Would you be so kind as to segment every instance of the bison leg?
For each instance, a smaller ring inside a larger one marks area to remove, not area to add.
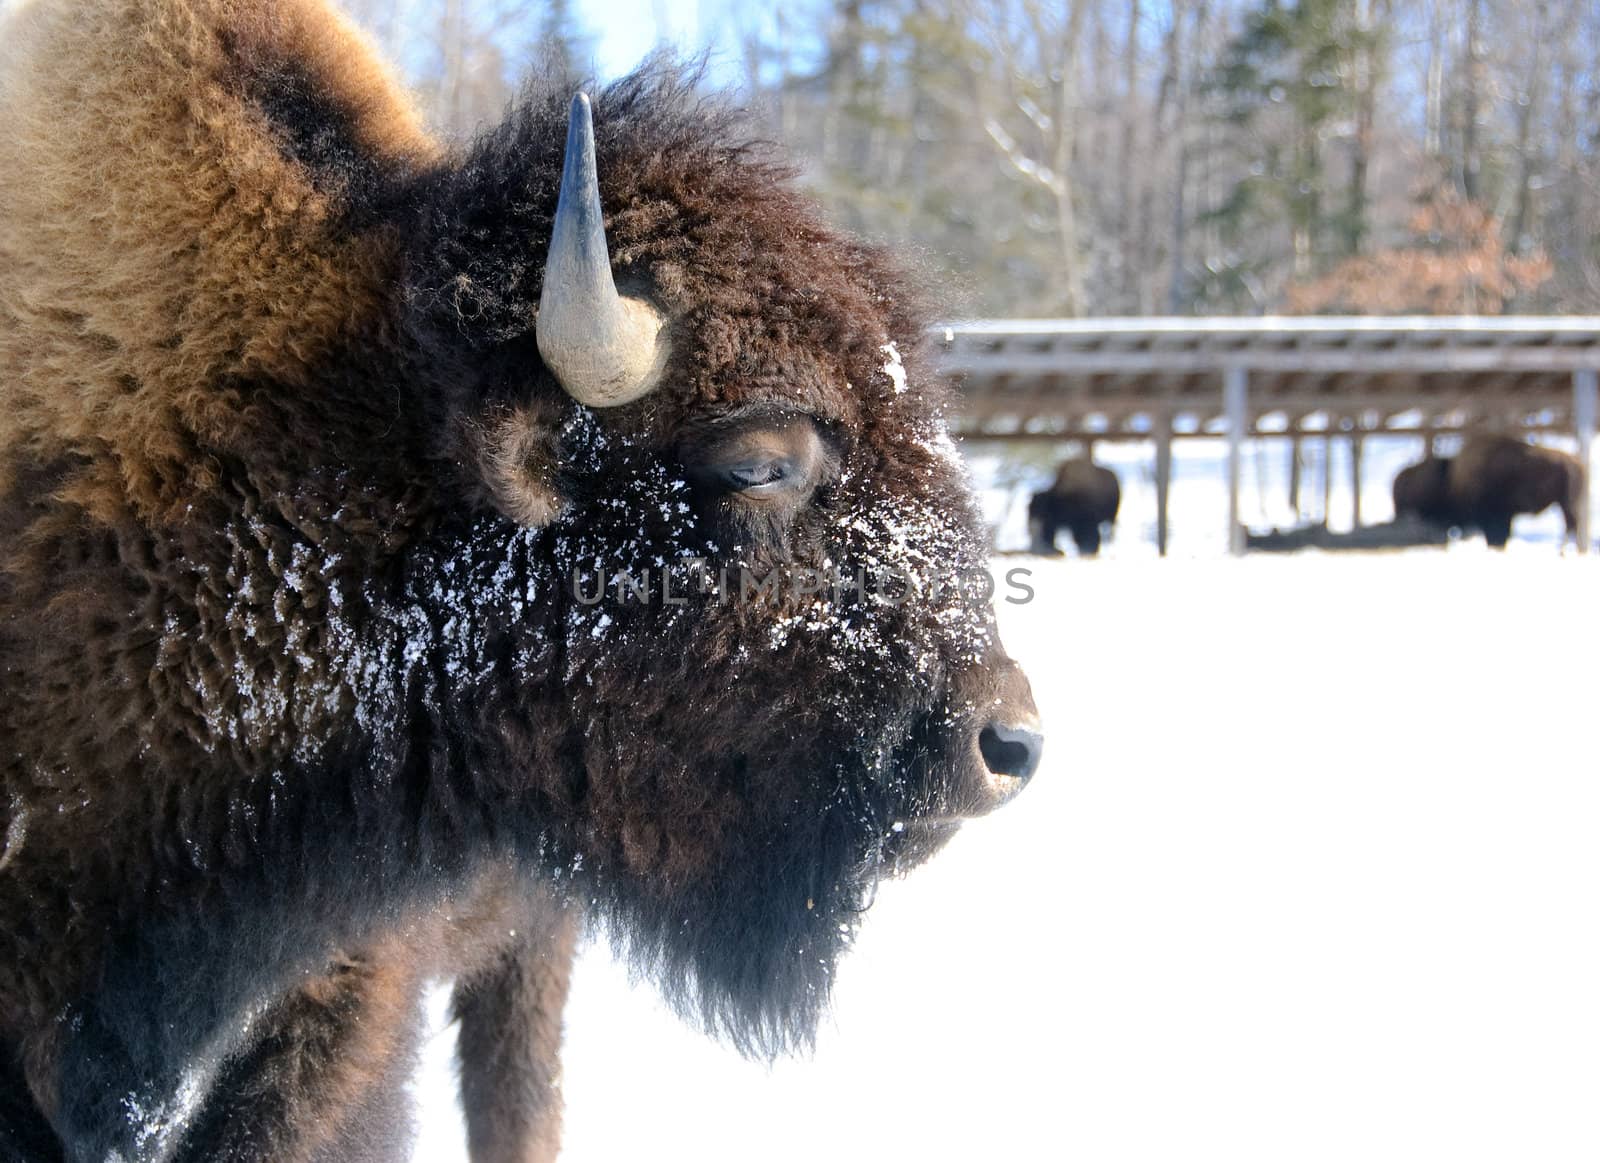
[[[1028,508],[1028,524],[1032,554],[1043,556],[1058,556],[1060,551],[1056,547],[1056,538],[1061,526],[1055,496],[1047,491],[1031,496]]]
[[[462,1100],[472,1163],[547,1163],[558,1155],[561,1129],[560,1052],[562,1018],[577,941],[578,917],[549,903],[527,919],[515,942],[478,973],[457,985],[453,1005],[460,1024],[458,1044]]]
[[[1101,547],[1101,532],[1098,524],[1084,522],[1073,524],[1071,528],[1072,537],[1081,557],[1093,557],[1097,555]]]
[[[1043,506],[1034,503],[1030,508],[1028,525],[1030,538],[1030,551],[1037,556],[1054,556],[1059,554],[1056,544],[1056,537],[1059,526]]]
[[[1504,550],[1509,540],[1512,523],[1512,515],[1507,513],[1485,513],[1480,516],[1479,524],[1490,547]]]
[[[1579,512],[1584,500],[1581,491],[1584,481],[1581,473],[1574,472],[1575,481],[1569,478],[1566,494],[1558,502],[1564,523],[1564,535],[1562,541],[1563,553],[1569,538],[1575,544],[1579,544]]]
[[[263,1015],[247,1048],[224,1064],[174,1158],[185,1163],[396,1163],[409,1157],[409,1126],[404,1097],[419,1024],[420,981],[397,950],[385,961],[364,957],[343,961],[332,972],[296,990]]]

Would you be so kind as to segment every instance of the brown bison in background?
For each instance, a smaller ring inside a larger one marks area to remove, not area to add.
[[[1586,483],[1584,471],[1577,459],[1566,453],[1502,435],[1478,434],[1467,437],[1457,457],[1430,457],[1397,473],[1392,487],[1396,516],[1414,515],[1439,527],[1482,531],[1489,546],[1503,548],[1509,539],[1512,521],[1516,514],[1538,514],[1553,504],[1561,507],[1568,536],[1576,537],[1578,513]]]
[[[1061,528],[1069,530],[1080,556],[1094,556],[1099,552],[1103,527],[1114,526],[1120,503],[1120,483],[1114,471],[1096,464],[1087,457],[1076,457],[1062,462],[1050,488],[1032,495],[1028,511],[1032,552],[1043,555],[1057,554],[1056,539]]]
[[[501,124],[459,151],[432,142],[359,37],[320,0],[34,0],[0,32],[0,1027],[0,1157],[8,1161],[370,1161],[408,1158],[405,1090],[427,977],[456,977],[463,1100],[474,1160],[548,1160],[560,1137],[557,1044],[577,926],[595,921],[687,1016],[757,1054],[807,1042],[878,878],[911,866],[1026,783],[1040,758],[1039,726],[1025,680],[995,638],[980,521],[914,350],[927,322],[886,255],[834,231],[687,76],[660,66],[572,105],[568,81],[528,93]]]
[[[1435,525],[1448,528],[1454,525],[1455,511],[1448,501],[1448,475],[1451,459],[1434,456],[1430,453],[1424,460],[1400,470],[1392,484],[1393,503],[1396,517],[1415,516]]]

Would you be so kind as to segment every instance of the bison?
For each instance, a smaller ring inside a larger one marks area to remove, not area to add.
[[[1114,526],[1120,505],[1120,484],[1115,472],[1084,457],[1075,457],[1061,463],[1051,488],[1032,495],[1028,511],[1032,552],[1047,556],[1056,553],[1056,537],[1062,528],[1069,530],[1080,556],[1095,556],[1099,553],[1103,526]]]
[[[499,125],[459,148],[433,141],[358,34],[320,0],[34,0],[0,30],[0,741],[0,1155],[9,1160],[387,1160],[407,1157],[404,1094],[426,978],[454,978],[463,1102],[475,1161],[548,1159],[557,1148],[560,1015],[579,928],[595,925],[688,1017],[754,1055],[806,1043],[877,880],[923,861],[967,818],[1003,804],[1034,774],[1042,737],[1027,682],[995,637],[981,522],[917,351],[925,310],[890,255],[833,230],[725,104],[700,96],[692,73],[660,61],[588,98],[561,77],[531,86]]]
[[[1424,460],[1400,470],[1396,475],[1392,484],[1392,496],[1396,518],[1411,516],[1419,518],[1431,525],[1447,528],[1453,527],[1456,523],[1455,511],[1449,500],[1448,483],[1450,460],[1429,454]]]
[[[1430,457],[1397,473],[1392,488],[1396,516],[1414,515],[1438,527],[1482,531],[1489,546],[1503,549],[1509,540],[1514,515],[1540,513],[1554,503],[1561,508],[1567,537],[1577,537],[1579,511],[1587,485],[1584,467],[1570,454],[1503,435],[1475,434],[1467,437],[1457,457]]]

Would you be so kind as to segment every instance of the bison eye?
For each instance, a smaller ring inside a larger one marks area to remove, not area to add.
[[[678,450],[690,480],[705,494],[764,500],[801,499],[819,484],[833,458],[814,420],[805,415],[759,415],[714,420],[685,437]]]
[[[725,466],[721,472],[729,487],[743,492],[772,492],[793,474],[793,467],[785,458],[766,461]]]

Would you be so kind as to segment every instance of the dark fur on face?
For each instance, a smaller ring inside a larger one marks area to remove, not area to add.
[[[456,156],[428,144],[351,33],[313,1],[41,0],[28,14],[1,112],[21,131],[0,149],[0,320],[0,383],[8,390],[0,577],[0,1082],[26,1080],[27,1109],[0,1106],[0,1143],[55,1136],[75,1158],[227,1155],[238,1106],[254,1110],[264,1158],[327,1158],[393,1118],[385,1096],[407,1060],[417,986],[430,971],[497,983],[460,1004],[556,1006],[465,1040],[476,1060],[523,1063],[526,1084],[478,1087],[485,1136],[521,1135],[504,1095],[550,1092],[573,907],[602,924],[681,1009],[750,1053],[773,1053],[811,1037],[839,957],[881,876],[919,861],[993,798],[975,740],[997,705],[1031,712],[1022,681],[994,638],[971,494],[915,355],[924,320],[890,257],[830,230],[723,105],[698,96],[694,73],[659,62],[595,96],[600,181],[617,281],[666,315],[672,354],[660,389],[622,408],[592,411],[569,400],[536,353],[536,308],[560,173],[569,85],[530,90],[499,126]],[[110,173],[127,224],[68,212]],[[70,87],[96,61],[87,95]]]
[[[573,603],[569,581],[590,592],[620,569],[636,578],[689,558],[762,577],[775,568],[880,578],[893,566],[948,585],[981,572],[984,554],[962,475],[936,445],[940,430],[934,397],[897,391],[888,343],[915,349],[919,323],[900,299],[900,277],[881,256],[829,232],[769,165],[732,146],[731,114],[697,97],[684,75],[660,65],[601,94],[595,104],[602,191],[625,209],[607,223],[620,279],[646,289],[672,318],[673,358],[662,391],[624,410],[568,417],[554,476],[569,511],[549,532],[555,586],[560,669],[552,697],[573,720],[589,812],[572,847],[631,951],[681,1000],[745,1048],[775,1049],[812,1029],[835,959],[870,893],[895,824],[921,810],[951,814],[944,787],[906,751],[913,733],[956,711],[955,676],[984,664],[993,648],[985,607],[965,592],[895,605],[807,598],[752,604],[730,601]],[[448,412],[438,430],[470,432],[510,398],[562,399],[532,352],[532,324],[542,268],[523,261],[516,240],[548,236],[566,107],[563,95],[533,93],[509,122],[427,195],[427,230],[408,261],[412,327]],[[710,425],[756,406],[788,425],[815,426],[827,463],[799,505],[715,495],[678,457]]]

